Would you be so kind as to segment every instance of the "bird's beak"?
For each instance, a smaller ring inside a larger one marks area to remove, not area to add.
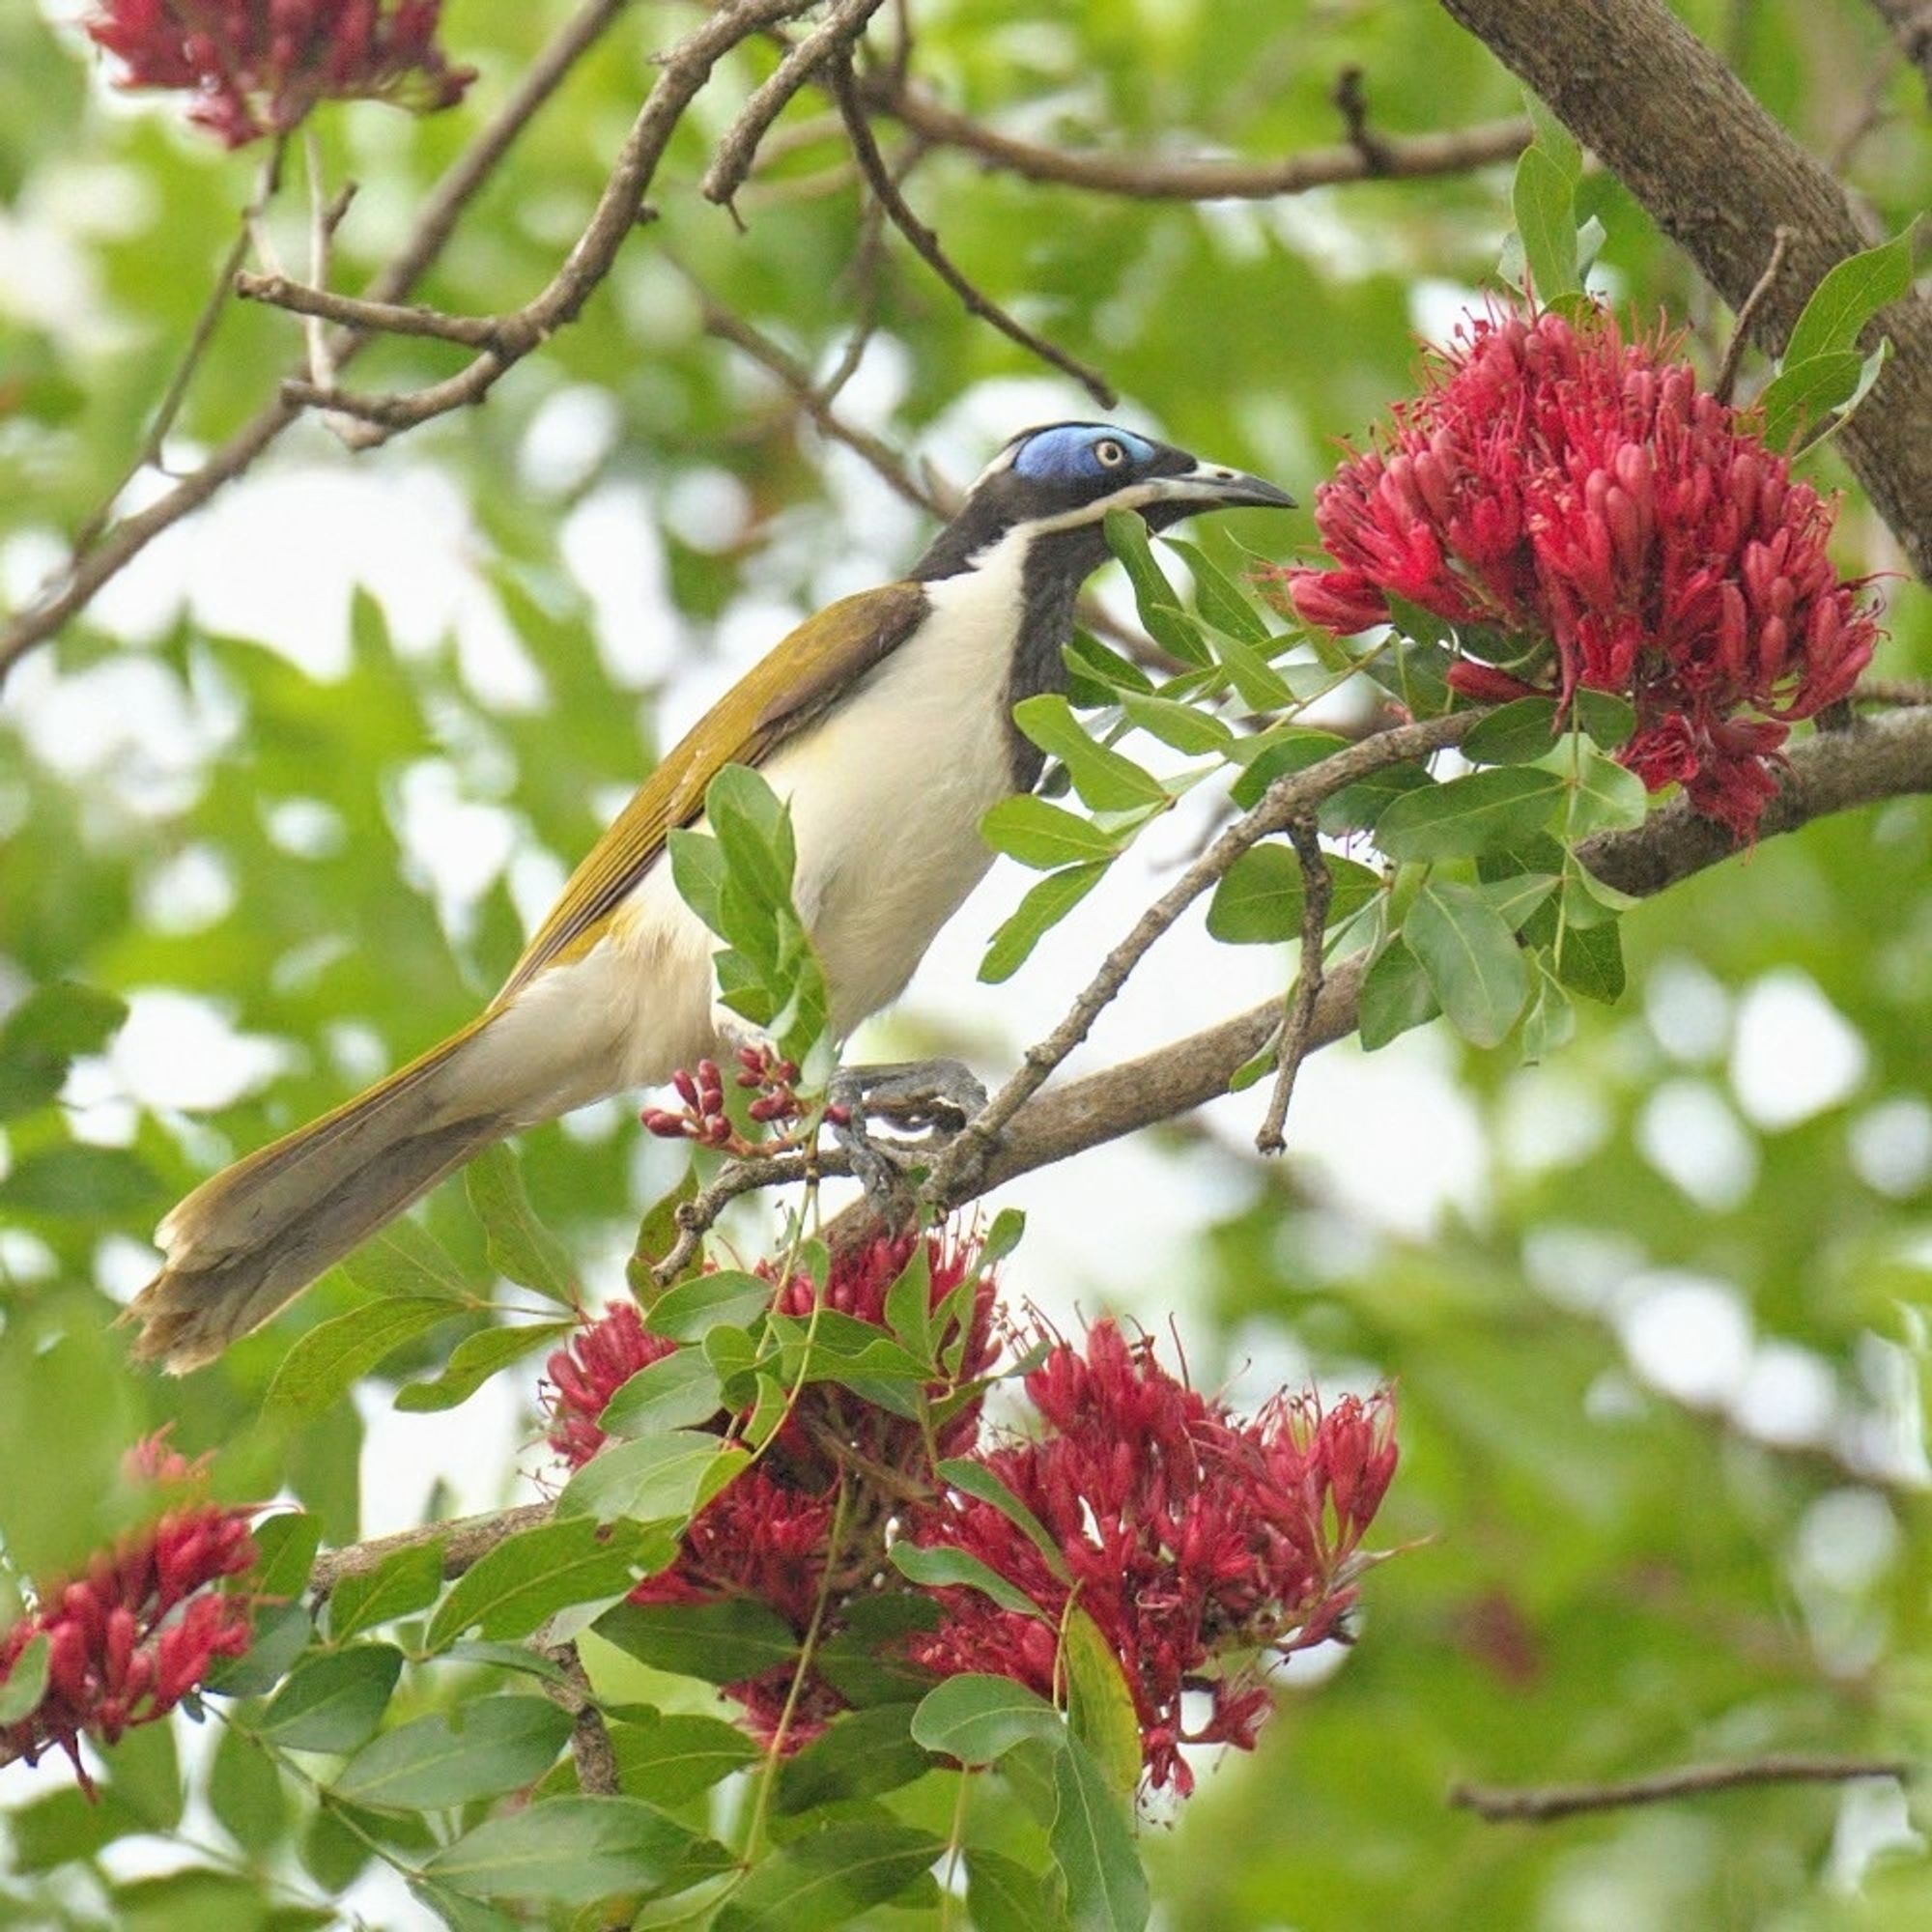
[[[1186,504],[1192,507],[1251,507],[1294,508],[1297,500],[1281,488],[1254,475],[1208,462],[1197,462],[1192,469],[1153,480],[1153,500]]]

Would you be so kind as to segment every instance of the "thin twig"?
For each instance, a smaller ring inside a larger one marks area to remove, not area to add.
[[[1305,815],[1290,821],[1286,831],[1299,863],[1303,895],[1298,969],[1286,1012],[1273,1091],[1255,1145],[1264,1156],[1284,1151],[1283,1129],[1300,1065],[1308,1051],[1323,975],[1322,950],[1333,881],[1313,819]]]
[[[1094,369],[1024,326],[976,286],[947,256],[935,234],[917,217],[895,183],[870,129],[859,83],[847,58],[840,56],[828,63],[828,82],[844,117],[855,155],[876,200],[912,247],[955,294],[969,312],[982,319],[1025,350],[1078,382],[1101,408],[1113,409],[1119,395]]]
[[[311,1570],[310,1589],[318,1599],[326,1596],[345,1578],[368,1574],[396,1552],[440,1542],[442,1573],[446,1579],[461,1576],[508,1537],[550,1520],[552,1504],[542,1503],[513,1507],[499,1512],[431,1524],[323,1552]]]
[[[1781,223],[1774,231],[1773,245],[1765,267],[1740,309],[1713,384],[1712,393],[1719,403],[1729,404],[1750,331],[1764,302],[1776,286],[1789,250],[1798,238],[1795,228]]]
[[[728,0],[662,58],[657,74],[600,194],[588,224],[548,284],[526,303],[497,318],[497,338],[456,374],[418,389],[376,394],[321,388],[299,380],[283,383],[282,395],[287,402],[356,417],[365,426],[355,440],[365,448],[460,408],[481,403],[501,377],[543,340],[573,321],[608,276],[626,239],[639,224],[645,195],[666,149],[689,106],[722,58],[760,31],[799,13],[809,0]]]
[[[288,138],[286,131],[277,135],[265,160],[254,191],[243,211],[180,362],[176,366],[148,431],[134,456],[74,535],[71,555],[77,559],[93,548],[107,526],[116,503],[130,482],[151,465],[160,466],[164,443],[227,308],[229,285],[245,260],[256,224],[279,185]],[[9,660],[0,649],[0,673]]]
[[[53,635],[156,538],[196,510],[246,470],[301,413],[299,407],[277,394],[190,473],[146,507],[115,522],[94,545],[76,546],[64,566],[0,631],[0,682],[25,652]],[[374,302],[400,301],[441,252],[461,217],[531,120],[630,0],[587,0],[533,59],[495,115],[436,185],[401,249],[373,279],[364,295]],[[334,349],[338,368],[353,358],[367,338],[355,335]],[[109,515],[119,487],[102,503],[100,519]]]
[[[830,56],[847,56],[884,0],[838,0],[816,28],[789,49],[774,73],[755,90],[721,142],[700,184],[700,192],[710,201],[728,208],[751,171],[760,142],[772,124]]]
[[[1391,156],[1387,144],[1370,128],[1364,71],[1358,65],[1348,65],[1340,71],[1330,94],[1330,99],[1342,116],[1349,145],[1361,156],[1365,177],[1382,179],[1390,172]]]
[[[726,1162],[708,1185],[675,1209],[676,1236],[664,1258],[650,1268],[652,1278],[661,1286],[674,1281],[695,1257],[701,1239],[731,1201],[761,1188],[813,1180],[825,1176],[845,1177],[852,1172],[848,1156],[838,1149],[816,1149],[786,1154],[747,1157]]]
[[[1871,1778],[1906,1779],[1912,1771],[1905,1759],[1839,1759],[1776,1755],[1739,1762],[1690,1766],[1630,1780],[1594,1785],[1506,1788],[1459,1783],[1448,1792],[1447,1803],[1492,1822],[1511,1821],[1545,1823],[1578,1814],[1671,1801],[1734,1788],[1803,1782],[1837,1783]]]
[[[1915,707],[1932,705],[1932,682],[1909,680],[1868,678],[1860,681],[1851,694],[1852,701],[1859,703],[1873,703],[1889,706]]]
[[[1374,136],[1375,163],[1354,141],[1261,161],[1064,151],[1006,135],[940,103],[929,93],[895,81],[890,74],[870,74],[861,84],[867,103],[937,143],[972,153],[985,163],[1031,181],[1146,200],[1267,199],[1372,178],[1411,179],[1459,172],[1515,158],[1530,141],[1530,124],[1520,117],[1439,132]]]
[[[451,341],[472,347],[498,346],[500,339],[500,320],[494,316],[453,315],[420,305],[379,302],[296,282],[287,277],[242,272],[233,277],[233,292],[239,298],[260,302],[363,330]]]
[[[1480,708],[1407,724],[1354,744],[1315,765],[1278,779],[1253,809],[1224,829],[1211,844],[1138,920],[1123,940],[1112,950],[1054,1031],[1024,1053],[1019,1068],[955,1138],[936,1163],[923,1191],[926,1199],[940,1201],[988,1154],[1005,1126],[1087,1035],[1146,953],[1198,897],[1212,888],[1240,855],[1263,838],[1283,830],[1348,784],[1387,766],[1427,755],[1459,742],[1489,710]]]
[[[572,1717],[571,1751],[581,1792],[592,1796],[617,1796],[621,1788],[614,1749],[594,1691],[574,1640],[546,1647],[543,1654],[558,1666],[567,1682],[562,1684],[546,1679],[543,1686],[546,1693]]]

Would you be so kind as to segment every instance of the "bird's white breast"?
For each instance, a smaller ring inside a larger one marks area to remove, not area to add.
[[[984,811],[1012,790],[1008,691],[1021,618],[1025,537],[1003,538],[971,571],[927,585],[930,610],[911,638],[822,723],[777,754],[764,768],[775,789],[791,802],[799,856],[795,896],[815,939],[832,989],[834,1029],[841,1035],[898,995],[938,931],[984,874],[993,857],[977,829]]]

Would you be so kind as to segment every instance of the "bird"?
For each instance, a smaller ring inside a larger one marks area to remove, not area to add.
[[[1082,584],[1110,555],[1102,526],[1108,511],[1132,510],[1155,532],[1200,511],[1293,507],[1288,493],[1259,477],[1110,423],[1058,422],[1021,431],[998,451],[905,579],[837,600],[787,635],[663,758],[575,871],[495,998],[470,1023],[341,1106],[213,1175],[174,1208],[156,1232],[165,1263],[125,1311],[139,1327],[132,1353],[179,1374],[207,1364],[489,1144],[614,1094],[656,1086],[729,1044],[745,1024],[718,1004],[711,961],[718,942],[677,895],[666,846],[673,828],[703,829],[706,787],[727,762],[754,767],[789,808],[797,852],[793,895],[824,968],[835,1041],[897,997],[938,933],[992,864],[979,821],[1002,798],[1036,787],[1045,757],[1013,724],[1015,703],[1066,686],[1065,655]]]

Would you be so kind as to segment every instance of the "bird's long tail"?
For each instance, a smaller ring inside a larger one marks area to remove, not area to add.
[[[131,1303],[127,1316],[143,1325],[133,1352],[180,1374],[210,1361],[234,1340],[262,1323],[326,1269],[408,1207],[447,1173],[524,1122],[464,1103],[465,1060],[476,1047],[487,1017],[335,1110],[224,1170],[183,1200],[156,1231],[166,1264]]]

